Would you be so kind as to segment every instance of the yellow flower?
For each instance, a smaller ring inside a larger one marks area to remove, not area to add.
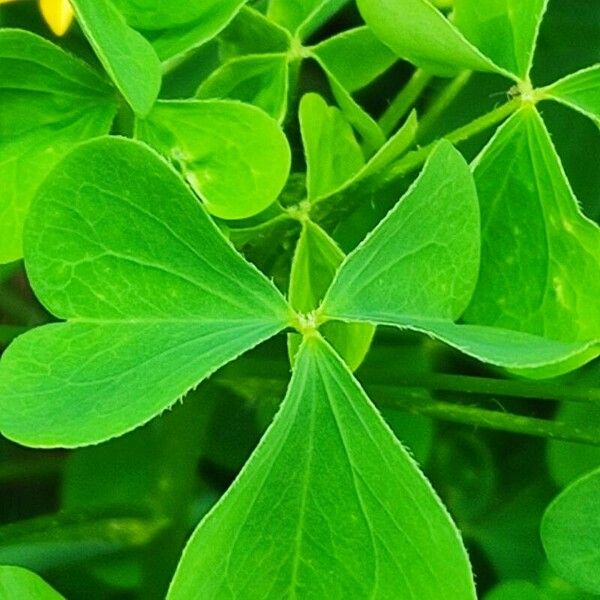
[[[73,20],[74,15],[73,10],[68,0],[38,0],[39,8],[41,13],[52,32],[57,36],[63,36],[69,28]],[[17,0],[0,0],[0,5],[15,1]]]

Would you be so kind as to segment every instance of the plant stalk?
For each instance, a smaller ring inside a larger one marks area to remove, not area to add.
[[[391,134],[401,120],[409,111],[418,99],[433,77],[421,69],[416,69],[409,80],[392,101],[378,121],[379,125],[387,138]]]
[[[522,104],[521,99],[517,97],[507,102],[467,124],[451,132],[444,137],[454,145],[488,129],[502,121],[518,109]],[[390,168],[385,181],[389,182],[405,175],[423,165],[438,142],[437,140],[407,154]]]
[[[368,387],[374,391],[379,390],[384,397],[376,402],[379,406],[402,409],[444,420],[496,430],[557,440],[600,446],[600,432],[588,430],[562,422],[501,412],[455,403],[434,400],[424,397],[417,398],[397,393],[397,389],[391,386],[384,386],[377,385]]]
[[[421,141],[425,139],[442,114],[455,99],[471,78],[473,71],[466,70],[457,75],[440,93],[420,120],[417,135],[417,140]]]

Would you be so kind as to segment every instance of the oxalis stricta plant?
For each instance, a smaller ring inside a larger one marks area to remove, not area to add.
[[[600,64],[589,64],[537,87],[531,73],[547,1],[459,0],[435,4],[426,0],[313,0],[159,2],[132,0],[75,0],[40,3],[53,32],[67,34],[79,57],[24,27],[38,28],[35,3],[3,6],[0,51],[0,280],[7,298],[27,282],[47,314],[29,297],[1,304],[0,341],[8,346],[0,359],[0,425],[6,457],[0,457],[0,483],[31,476],[15,443],[37,449],[35,465],[51,461],[59,475],[60,502],[4,519],[0,539],[0,590],[8,598],[60,598],[38,571],[69,597],[203,599],[467,599],[585,598],[600,594],[600,417],[597,357],[600,353],[600,230],[580,209],[549,133],[544,106],[563,105],[564,118],[600,127]],[[444,125],[462,116],[456,102],[484,86],[487,78],[501,83],[503,99],[452,129]],[[485,396],[521,398],[507,410],[482,409]],[[533,410],[530,399],[562,401],[557,414]],[[577,145],[576,159],[595,169],[599,159]],[[428,416],[463,424],[437,429]],[[526,442],[511,432],[542,438]]]

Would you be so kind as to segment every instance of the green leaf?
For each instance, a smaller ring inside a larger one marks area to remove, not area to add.
[[[288,392],[278,416],[233,486],[199,526],[187,546],[170,588],[169,600],[231,597],[264,598],[266,594],[274,598],[405,598],[463,600],[476,597],[467,557],[458,533],[436,495],[404,448],[399,444],[340,359],[319,336],[312,336],[302,343]]]
[[[362,171],[358,175],[357,179],[364,179],[381,173],[389,165],[402,155],[414,142],[418,126],[417,116],[415,111],[411,111],[406,120],[403,124],[369,160]]]
[[[460,154],[447,142],[440,142],[430,157],[420,176],[396,206],[370,235],[346,258],[325,298],[322,309],[324,315],[384,323],[387,319],[455,319],[462,313],[469,301],[476,281],[479,259],[479,215],[475,187],[468,166]]]
[[[472,323],[489,325],[530,333],[565,342],[584,342],[600,339],[600,305],[596,300],[600,295],[600,231],[597,225],[581,214],[543,121],[534,107],[525,106],[501,126],[493,138],[474,163],[474,175],[480,200],[482,220],[482,258],[478,284],[465,318]]]
[[[343,32],[327,39],[311,48],[311,52],[318,56],[340,83],[351,93],[364,87],[370,83],[390,67],[397,59],[393,52],[378,40],[369,28],[363,26]],[[360,60],[353,60],[353,57],[360,57]]]
[[[374,197],[378,197],[381,193],[381,187],[386,175],[385,168],[402,155],[414,142],[418,126],[416,112],[412,111],[400,129],[378,149],[358,173],[327,195],[313,202],[311,209],[311,215],[320,219],[322,215],[327,215],[329,224],[338,223],[337,214],[353,206],[357,208],[366,204]]]
[[[246,0],[204,0],[201,2],[171,3],[171,10],[176,16],[182,7],[186,9],[182,12],[189,14],[194,13],[198,15],[195,20],[183,22],[176,26],[171,26],[158,22],[156,26],[148,29],[142,28],[144,35],[151,43],[160,60],[164,62],[175,59],[211,40],[229,24],[243,5]],[[163,11],[162,3],[158,3],[153,0],[144,0],[146,4],[154,10]],[[137,12],[134,7],[131,11],[131,18],[136,20]],[[117,0],[131,5],[132,0]]]
[[[97,442],[125,432],[151,419],[223,364],[282,329],[288,320],[288,306],[272,284],[233,250],[176,173],[153,152],[137,142],[116,138],[105,138],[86,143],[68,155],[46,181],[31,210],[26,231],[26,265],[31,284],[45,307],[60,318],[70,319],[67,324],[53,324],[34,329],[13,342],[0,361],[0,429],[7,437],[32,446],[74,446]]]
[[[301,41],[307,38],[317,29],[327,21],[346,4],[350,1],[348,0],[270,0],[267,15],[270,19],[286,28]]]
[[[305,315],[318,307],[333,279],[338,267],[343,261],[344,255],[335,242],[317,225],[309,221],[305,221],[294,254],[290,275],[289,302],[295,310]],[[323,325],[321,332],[347,364],[352,371],[356,370],[367,354],[375,331],[374,327],[368,324],[331,322]],[[302,339],[301,335],[293,333],[288,335],[288,350],[292,359],[296,354]]]
[[[469,41],[496,64],[517,76],[522,80],[528,80],[531,68],[540,24],[547,5],[547,0],[456,0],[454,4],[453,21],[456,26]]]
[[[320,308],[321,317],[392,325],[427,333],[478,359],[509,368],[530,370],[552,365],[552,371],[522,372],[529,376],[547,376],[575,368],[600,353],[600,346],[594,341],[576,342],[552,340],[495,326],[459,325],[452,322],[460,316],[471,299],[479,267],[479,211],[473,178],[463,158],[448,142],[442,141],[433,151],[420,176],[396,206],[378,226],[346,259],[340,268]]]
[[[299,118],[307,168],[306,180],[308,200],[314,202],[335,190],[358,173],[364,165],[365,160],[361,149],[357,142],[352,129],[339,109],[330,106],[317,94],[309,93],[302,97],[299,108]]]
[[[451,76],[461,69],[501,73],[514,79],[514,75],[494,63],[469,42],[451,22],[427,0],[358,0],[358,5],[364,19],[375,35],[395,52],[400,57],[409,61],[434,75]]]
[[[79,24],[102,64],[119,90],[136,113],[143,116],[149,112],[158,95],[161,83],[161,67],[158,57],[149,42],[139,33],[130,28],[121,14],[113,5],[110,0],[72,0],[72,5],[76,13]]]
[[[363,139],[366,153],[371,154],[375,152],[385,144],[386,138],[376,121],[353,99],[351,95],[338,80],[335,74],[329,71],[328,67],[317,54],[309,55],[319,64],[326,76],[330,86],[333,95],[339,107],[346,118]]]
[[[233,99],[252,104],[262,109],[278,122],[283,122],[287,109],[288,83],[289,72],[287,56],[283,53],[244,56],[230,60],[214,71],[199,87],[195,96],[200,99],[222,98]]]
[[[248,6],[244,6],[224,31],[219,35],[220,53],[223,61],[249,54],[269,54],[280,53],[287,54],[291,47],[292,39],[289,32],[268,18],[257,10]]]
[[[541,537],[550,564],[559,575],[583,591],[593,594],[600,594],[600,554],[598,550],[598,539],[600,539],[600,514],[598,510],[600,503],[600,470],[595,470],[577,480],[564,490],[547,508],[541,523]]]
[[[72,57],[53,44],[34,34],[21,30],[3,29],[0,33],[0,103],[2,110],[0,121],[0,187],[2,191],[0,201],[0,263],[10,262],[22,256],[22,228],[32,198],[40,183],[56,163],[78,142],[108,132],[117,107],[114,91],[88,66]]]
[[[0,597],[8,599],[47,600],[64,600],[63,596],[57,592],[51,587],[40,577],[34,573],[23,568],[15,566],[0,566]]]
[[[542,90],[541,89],[542,97],[547,97],[555,100],[571,108],[580,112],[590,118],[600,127],[600,63],[573,73],[563,78]]]
[[[390,319],[389,324],[403,326],[410,329],[432,335],[438,339],[477,359],[518,371],[525,376],[536,378],[552,377],[577,368],[600,354],[600,347],[597,342],[562,342],[538,336],[502,328],[463,324],[458,325],[448,321],[406,320],[398,318],[394,320]]]
[[[287,140],[278,124],[261,110],[238,101],[159,101],[147,119],[138,121],[136,133],[138,137],[158,150],[178,165],[190,185],[203,200],[208,212],[225,219],[240,219],[256,215],[274,202],[283,188],[288,176],[290,167],[290,151]]]
[[[187,24],[193,21],[210,20],[213,15],[218,14],[224,3],[233,15],[243,3],[241,0],[202,0],[202,2],[178,2],[173,0],[157,2],[153,0],[112,0],[113,4],[125,17],[130,26],[142,30],[154,30],[167,29]],[[215,30],[214,35],[219,32]]]

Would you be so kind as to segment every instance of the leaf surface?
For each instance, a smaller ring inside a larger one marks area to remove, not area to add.
[[[105,137],[79,146],[50,175],[32,208],[26,234],[26,267],[31,284],[42,303],[59,318],[69,319],[69,323],[45,325],[17,338],[0,360],[0,428],[6,436],[34,446],[75,446],[100,441],[125,432],[154,417],[224,363],[282,329],[289,318],[287,304],[271,283],[233,250],[176,173],[153,152],[137,142]]]
[[[3,29],[0,33],[0,103],[2,110],[0,127],[0,263],[9,262],[22,257],[22,228],[31,200],[38,186],[55,164],[78,142],[108,132],[117,108],[116,96],[110,86],[88,67],[43,38],[23,30]]]
[[[165,62],[183,55],[189,51],[206,43],[220,33],[231,21],[247,0],[211,0],[203,2],[170,2],[170,11],[174,13],[175,19],[181,21],[176,25],[167,25],[168,21],[163,22],[157,21],[156,25],[150,28],[142,28],[144,35],[151,43],[160,60]],[[182,14],[197,14],[198,16],[193,20],[182,21],[176,14],[182,9]],[[151,0],[144,3],[154,10],[163,11],[161,4]],[[138,12],[133,8],[130,18],[135,20]],[[118,0],[130,4],[132,0]]]
[[[261,12],[249,6],[244,6],[224,31],[219,35],[220,53],[223,60],[228,60],[232,58],[252,54],[270,54],[281,53],[285,54],[290,50],[292,38],[287,30],[268,18]]]
[[[386,177],[385,168],[398,158],[403,155],[414,142],[418,125],[415,111],[412,111],[398,131],[388,139],[354,176],[326,195],[314,202],[311,208],[311,215],[319,219],[325,214],[330,224],[337,223],[336,214],[352,205],[357,207],[370,201],[372,197],[379,195],[381,187],[381,179]]]
[[[243,3],[241,0],[203,0],[199,2],[181,2],[174,0],[161,1],[151,0],[112,0],[113,4],[125,17],[130,26],[143,30],[154,30],[167,29],[187,24],[193,21],[205,20],[209,22],[225,8],[233,15]]]
[[[0,566],[0,597],[8,599],[47,600],[64,600],[63,596],[57,592],[38,575],[26,569],[16,566]]]
[[[431,487],[335,353],[320,337],[314,336],[305,341],[298,354],[290,386],[280,412],[236,482],[193,534],[170,587],[169,600],[221,598],[226,595],[248,599],[313,597],[337,599],[354,598],[405,598],[463,600],[476,597],[468,561],[457,531]]]
[[[267,14],[269,18],[281,25],[297,36],[301,40],[305,39],[328,20],[346,4],[350,1],[348,0],[270,0]]]
[[[550,564],[558,574],[581,590],[593,594],[600,594],[600,554],[598,550],[598,539],[600,539],[600,514],[598,510],[600,503],[600,470],[596,469],[572,483],[548,506],[541,523],[541,538]]]
[[[387,324],[402,326],[431,335],[466,354],[483,361],[518,371],[525,376],[537,378],[552,377],[573,370],[597,356],[600,351],[597,342],[563,342],[504,328],[453,323],[449,321],[408,320],[391,317]]]
[[[517,76],[522,80],[528,80],[531,68],[540,24],[547,5],[547,0],[456,0],[453,13],[455,25],[469,41],[496,64]]]
[[[288,176],[290,167],[290,150],[286,138],[278,124],[261,110],[239,102],[216,100],[208,101],[187,100],[183,101],[159,101],[147,119],[138,121],[136,132],[137,136],[161,152],[179,166],[189,184],[203,200],[208,211],[216,216],[227,219],[240,219],[256,215],[274,202],[283,188]]]
[[[512,329],[566,342],[576,342],[600,339],[600,306],[596,299],[600,296],[600,231],[597,225],[582,215],[543,122],[535,108],[525,106],[504,124],[474,163],[474,174],[481,206],[482,222],[482,260],[478,284],[465,318],[472,323]]]
[[[395,207],[369,236],[346,258],[325,298],[322,309],[324,314],[352,319],[356,315],[361,321],[368,317],[373,321],[382,322],[390,315],[400,318],[456,319],[469,302],[476,281],[479,258],[479,215],[475,187],[468,166],[460,154],[446,141],[439,144],[430,157],[419,178]]]
[[[313,202],[335,190],[355,175],[364,165],[364,157],[361,149],[355,138],[352,128],[338,108],[329,106],[318,94],[310,93],[302,97],[299,109],[299,118],[307,168],[306,180],[308,200]]]
[[[301,314],[306,315],[317,308],[324,297],[339,266],[343,262],[344,254],[333,240],[316,224],[306,220],[303,225],[293,258],[290,276],[289,301],[292,307]],[[356,370],[363,360],[369,349],[375,330],[372,325],[361,323],[342,323],[333,321],[322,325],[321,332],[347,364],[352,371]],[[294,357],[303,338],[300,334],[290,333],[288,337],[289,356]]]
[[[243,56],[229,60],[211,74],[199,87],[195,96],[200,99],[222,98],[233,99],[252,104],[262,109],[273,118],[279,122],[283,121],[287,108],[288,84],[288,64],[287,55],[281,53]]]
[[[512,74],[494,63],[467,40],[453,24],[436,8],[427,0],[358,0],[358,5],[363,18],[376,36],[387,45],[400,57],[407,60],[433,74],[443,76],[452,76],[462,69],[495,72],[514,78]]]
[[[149,112],[158,95],[161,83],[161,67],[158,57],[149,42],[139,33],[129,27],[121,13],[116,9],[110,0],[72,0],[72,4],[83,32],[90,43],[103,66],[136,114],[145,115]]]
[[[543,90],[544,96],[549,97],[584,114],[591,119],[600,127],[600,63],[573,73],[561,79]]]
[[[352,125],[362,138],[366,153],[370,155],[374,153],[382,147],[386,141],[385,135],[377,123],[354,99],[344,86],[339,81],[334,73],[330,71],[326,63],[316,54],[311,54],[312,58],[319,64],[327,78],[333,95],[338,105],[345,117]]]
[[[522,372],[530,376],[548,376],[574,368],[594,357],[600,350],[596,341],[555,340],[501,326],[463,325],[454,323],[468,305],[476,283],[479,265],[479,211],[473,178],[463,158],[448,142],[441,142],[431,155],[420,176],[396,206],[346,259],[327,293],[320,310],[324,318],[392,325],[427,333],[478,359],[509,368],[528,370],[551,366],[556,372]]]
[[[369,28],[364,26],[342,32],[323,41],[311,48],[311,52],[319,56],[330,72],[334,74],[340,83],[351,93],[366,86],[390,67],[397,59],[394,53],[376,37]],[[360,60],[355,59],[360,56]]]

